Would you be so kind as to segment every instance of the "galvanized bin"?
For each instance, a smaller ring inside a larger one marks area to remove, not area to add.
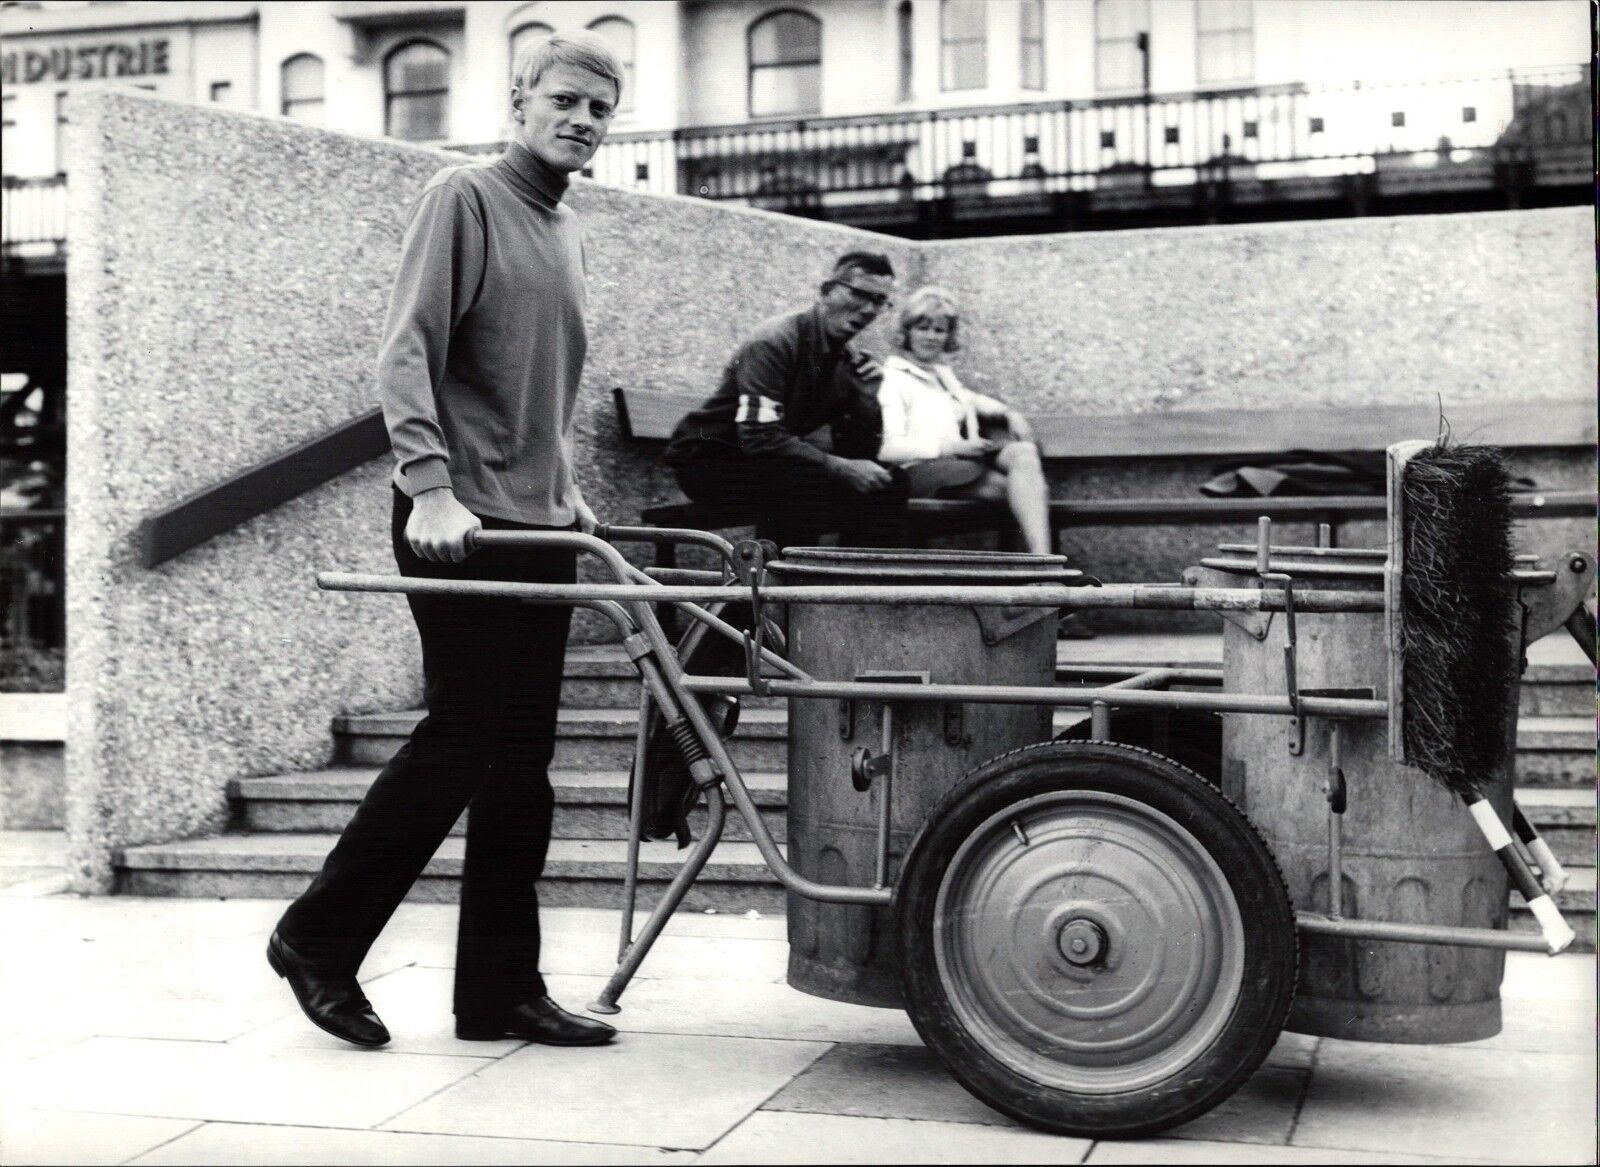
[[[1421,770],[1390,761],[1386,722],[1311,720],[1303,729],[1284,717],[1224,715],[1223,790],[1244,810],[1274,851],[1297,909],[1330,913],[1329,806],[1335,731],[1347,802],[1340,824],[1342,916],[1410,923],[1504,929],[1508,910],[1507,874],[1458,800]],[[1299,984],[1286,1029],[1361,1042],[1442,1043],[1482,1039],[1500,1032],[1504,953],[1498,950],[1302,935]],[[1388,697],[1384,616],[1379,613],[1299,615],[1296,671],[1301,691],[1371,687],[1379,699]],[[1279,614],[1229,615],[1224,632],[1224,687],[1229,692],[1262,693],[1285,689],[1286,617]],[[1290,567],[1298,585],[1382,591],[1380,553],[1320,554],[1313,579]],[[1505,821],[1510,821],[1514,754],[1508,754],[1486,795]],[[1186,580],[1239,584],[1240,576],[1195,569]],[[1504,716],[1516,717],[1514,700]]]
[[[901,860],[930,810],[962,776],[993,755],[1050,738],[1051,709],[1045,706],[897,701],[891,713],[892,741],[884,741],[884,701],[790,699],[788,764],[788,859],[800,874],[822,883],[872,886],[878,878],[877,825],[886,785],[892,784],[889,856],[884,885],[893,886]],[[790,605],[787,620],[790,660],[817,678],[1021,686],[1053,683],[1057,609],[863,603],[859,605]],[[791,893],[788,899],[789,983],[800,990],[830,999],[884,1007],[902,1007],[888,910],[820,903]],[[877,550],[838,548],[791,548],[769,568],[775,584],[920,584],[985,585],[1065,582],[1077,576],[1062,557],[952,550]],[[888,784],[880,774],[863,792],[851,776],[860,752],[894,758]]]

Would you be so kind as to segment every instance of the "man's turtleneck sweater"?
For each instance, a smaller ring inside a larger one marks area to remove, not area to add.
[[[561,202],[568,180],[515,141],[500,160],[445,169],[433,177],[411,211],[376,368],[378,386],[396,460],[395,485],[410,496],[449,485],[463,505],[476,514],[530,524],[565,526],[575,521],[571,438],[575,403],[586,349],[584,257],[576,214]]]

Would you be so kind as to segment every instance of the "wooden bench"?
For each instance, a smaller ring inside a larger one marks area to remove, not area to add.
[[[1279,455],[1292,451],[1319,453],[1382,450],[1395,441],[1436,433],[1439,413],[1434,406],[1366,406],[1311,410],[1172,411],[1155,414],[1029,416],[1045,461]],[[1251,522],[1263,515],[1279,520],[1329,524],[1335,535],[1344,522],[1385,516],[1384,495],[1213,498],[1197,495],[1190,497],[1051,501],[1052,533],[1067,527]],[[1596,440],[1595,408],[1592,399],[1539,402],[1491,402],[1455,406],[1446,411],[1456,440],[1518,449],[1593,447]],[[665,442],[680,419],[704,400],[697,395],[617,387],[612,392],[623,437],[640,442]],[[913,536],[991,530],[1010,531],[1012,525],[1003,504],[965,500],[916,499],[909,504],[908,529]],[[753,524],[755,515],[749,508],[718,507],[684,501],[645,508],[640,517],[646,525],[714,530]],[[1522,514],[1567,517],[1595,514],[1595,495],[1581,491],[1552,491],[1518,496],[1517,505]],[[661,565],[672,564],[671,546],[661,548]]]

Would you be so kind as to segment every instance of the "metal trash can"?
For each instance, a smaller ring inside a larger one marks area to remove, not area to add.
[[[864,603],[859,605],[790,604],[787,618],[789,659],[818,679],[1040,686],[1053,684],[1058,609]],[[877,779],[863,792],[852,778],[852,764],[858,749],[884,755],[884,701],[789,700],[788,802],[788,859],[801,875],[825,883],[870,886],[876,881],[877,823],[885,783]],[[1052,709],[1046,706],[895,701],[892,713],[892,785],[889,860],[885,883],[892,887],[902,858],[930,810],[966,773],[996,754],[1050,738]],[[789,983],[802,991],[834,1000],[885,1007],[903,1007],[888,910],[825,904],[792,894],[788,896]],[[981,551],[791,548],[768,568],[775,584],[943,584],[972,586],[1067,582],[1079,576],[1059,557]]]
[[[1336,730],[1347,801],[1341,824],[1341,914],[1351,918],[1504,929],[1508,912],[1508,882],[1504,869],[1457,798],[1419,769],[1390,761],[1385,721],[1343,721]],[[1478,1040],[1500,1031],[1504,951],[1302,934],[1299,983],[1286,1028],[1303,1033],[1359,1041],[1438,1043]],[[1327,784],[1332,770],[1333,725],[1326,719],[1311,719],[1302,736],[1288,717],[1224,714],[1223,788],[1263,834],[1282,868],[1292,900],[1300,909],[1327,914],[1331,904]],[[1367,687],[1387,698],[1387,636],[1382,613],[1299,614],[1296,673],[1301,691]],[[1278,614],[1229,614],[1224,631],[1224,688],[1230,692],[1266,693],[1285,690],[1286,618]],[[1300,569],[1274,558],[1272,569],[1294,576],[1297,585],[1382,591],[1383,552],[1374,550],[1324,551]],[[1510,821],[1514,751],[1505,758],[1486,795],[1504,821]],[[1242,566],[1237,572],[1191,569],[1185,581],[1241,586]],[[1504,716],[1516,718],[1515,701]]]

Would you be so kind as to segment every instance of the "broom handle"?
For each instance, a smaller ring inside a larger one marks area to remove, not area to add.
[[[1520,805],[1513,800],[1513,829],[1518,838],[1531,854],[1539,869],[1541,882],[1548,893],[1554,895],[1560,892],[1567,884],[1569,877],[1563,866],[1555,856],[1552,849],[1531,823]]]
[[[1477,825],[1506,870],[1514,887],[1520,892],[1539,925],[1549,954],[1555,956],[1573,944],[1576,935],[1564,920],[1550,895],[1544,890],[1515,846],[1513,839],[1488,801],[1480,797],[1466,804]]]

